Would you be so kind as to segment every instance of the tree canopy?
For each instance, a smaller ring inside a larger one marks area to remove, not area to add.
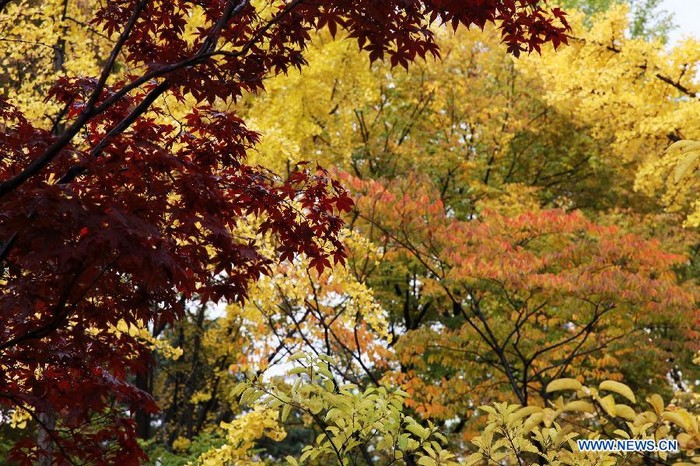
[[[0,451],[9,464],[299,465],[678,464],[697,462],[698,429],[698,202],[700,44],[692,40],[667,48],[658,2],[503,0],[377,1],[235,0],[0,1],[0,47],[4,51],[0,79]],[[679,440],[679,451],[580,452],[574,441],[580,439]]]

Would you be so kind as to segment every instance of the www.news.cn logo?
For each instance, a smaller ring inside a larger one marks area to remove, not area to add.
[[[674,452],[679,450],[677,440],[667,439],[657,440],[659,441],[649,439],[645,440],[641,439],[598,439],[594,440],[588,439],[581,439],[577,441],[578,450],[584,452],[588,451],[593,452],[597,451],[616,452],[652,452],[656,451],[667,452]]]

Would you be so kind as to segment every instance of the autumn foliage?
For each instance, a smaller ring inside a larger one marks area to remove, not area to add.
[[[82,50],[100,63],[93,73],[68,68],[71,48],[67,25],[40,39],[52,53],[32,59],[14,53],[9,57],[14,65],[32,67],[41,78],[29,92],[41,91],[49,109],[58,109],[47,122],[25,117],[7,92],[1,103],[0,228],[3,289],[0,296],[2,404],[20,415],[28,413],[43,434],[22,439],[12,455],[19,463],[29,463],[34,457],[66,464],[74,457],[87,464],[139,463],[145,458],[135,444],[134,423],[124,412],[157,411],[150,395],[130,383],[129,376],[142,373],[151,365],[148,342],[120,326],[162,329],[182,317],[186,300],[245,302],[251,283],[270,272],[273,264],[302,255],[319,271],[344,261],[339,213],[348,211],[353,203],[341,186],[319,167],[298,167],[283,179],[261,167],[246,165],[245,157],[259,139],[234,110],[221,108],[220,102],[233,104],[245,94],[261,92],[264,78],[305,65],[304,50],[313,30],[343,31],[369,53],[370,61],[387,57],[393,65],[405,66],[416,58],[440,54],[430,22],[483,26],[497,20],[511,52],[539,50],[545,42],[564,43],[566,23],[560,9],[547,14],[538,1],[450,2],[286,2],[250,3],[246,1],[160,2],[141,0],[73,5],[37,13],[2,1],[3,21],[12,27],[46,22],[51,14],[62,24],[82,18],[99,45]],[[9,70],[4,78],[8,91],[21,85],[24,76]],[[261,239],[272,243],[271,250],[262,250]],[[179,106],[173,115],[168,103]]]
[[[412,175],[403,181],[385,183],[348,180],[348,184],[362,193],[356,202],[364,221],[357,224],[375,241],[382,244],[393,263],[405,263],[416,272],[412,292],[417,303],[405,310],[401,320],[407,331],[396,341],[396,355],[403,368],[400,373],[389,376],[413,395],[409,405],[430,418],[450,419],[469,409],[469,403],[499,400],[503,391],[514,394],[521,405],[539,404],[548,398],[543,389],[553,380],[566,374],[587,379],[620,379],[620,362],[638,351],[645,351],[646,365],[624,376],[627,382],[641,387],[674,369],[665,363],[686,351],[691,357],[697,346],[679,347],[678,341],[693,342],[695,313],[692,294],[678,285],[672,268],[681,265],[685,257],[662,252],[657,241],[647,241],[612,226],[595,225],[579,212],[545,210],[508,216],[484,209],[477,218],[459,219],[448,212],[433,184],[422,176]],[[454,377],[464,381],[455,385]]]
[[[630,33],[626,6],[614,5],[595,18],[539,0],[234,1],[230,0],[0,1],[0,149],[0,452],[10,464],[308,465],[607,464],[666,464],[693,460],[700,440],[697,386],[697,186],[698,46],[692,41],[667,50],[653,38]],[[584,455],[572,448],[573,438],[678,438],[683,450],[674,454]]]

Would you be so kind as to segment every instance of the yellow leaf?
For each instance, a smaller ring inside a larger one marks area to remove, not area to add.
[[[664,410],[664,404],[663,400],[661,396],[657,394],[654,394],[649,397],[646,400],[652,407],[657,415],[661,415]]]
[[[608,396],[601,398],[598,400],[600,404],[603,408],[609,415],[614,416],[616,415],[615,408],[615,403],[614,399],[612,395],[608,395]]]
[[[524,423],[523,428],[524,433],[529,433],[539,424],[544,420],[544,413],[540,412],[534,414],[528,418],[528,420]]]
[[[599,386],[599,390],[611,391],[620,395],[626,398],[633,403],[636,403],[636,399],[634,394],[630,388],[626,385],[619,382],[613,381],[608,380],[603,382]]]
[[[564,405],[563,411],[571,411],[578,412],[591,413],[595,412],[595,408],[591,403],[581,400],[575,400]]]
[[[683,410],[682,411],[666,412],[662,413],[662,418],[671,422],[682,428],[688,432],[695,432],[695,424],[690,414]]]
[[[558,391],[567,390],[579,390],[582,388],[582,384],[578,380],[570,378],[563,378],[552,381],[548,384],[546,390],[547,393]]]
[[[690,153],[682,159],[676,167],[674,171],[674,182],[678,183],[690,168],[700,157],[700,150]]]
[[[683,157],[677,165],[674,171],[674,182],[678,183],[680,180],[689,169],[700,157],[700,141],[684,140],[676,142],[667,148],[666,153],[667,155]]]
[[[433,459],[425,456],[418,459],[417,463],[418,465],[425,466],[437,466],[437,462]]]
[[[422,440],[426,440],[427,439],[429,435],[429,431],[418,424],[416,423],[410,423],[406,425],[406,430],[412,433],[418,437]]]
[[[634,421],[638,415],[636,413],[630,406],[622,404],[615,405],[615,412],[616,416],[621,417],[629,421]]]
[[[507,418],[510,425],[511,424],[525,417],[535,413],[540,412],[542,408],[535,406],[528,406],[520,409]]]

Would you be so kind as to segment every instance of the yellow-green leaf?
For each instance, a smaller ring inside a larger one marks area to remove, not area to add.
[[[633,403],[636,403],[636,399],[634,394],[630,388],[626,385],[620,382],[607,380],[603,382],[599,385],[599,390],[610,391],[618,394],[626,398]]]
[[[582,389],[582,384],[578,380],[570,378],[562,378],[553,381],[548,384],[546,390],[547,393],[558,391],[567,390],[572,390],[574,391]]]

